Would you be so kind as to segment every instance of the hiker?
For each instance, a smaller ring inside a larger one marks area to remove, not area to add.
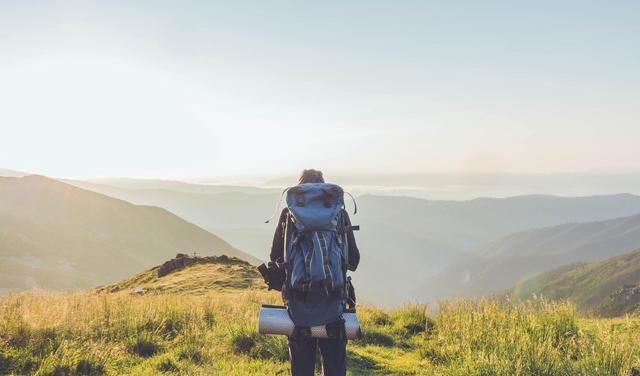
[[[292,376],[313,376],[316,362],[316,349],[319,348],[322,361],[323,376],[340,376],[346,374],[346,345],[347,341],[342,314],[346,308],[355,308],[355,295],[350,280],[346,275],[347,270],[355,271],[361,258],[355,241],[353,230],[357,228],[352,226],[348,214],[344,207],[343,192],[341,188],[332,184],[325,184],[322,172],[317,170],[309,169],[302,172],[297,187],[290,188],[287,197],[295,201],[282,211],[274,236],[270,257],[271,265],[283,266],[287,271],[281,289],[284,302],[295,325],[294,333],[288,339]],[[294,224],[296,207],[304,207],[304,194],[310,194],[320,192],[325,208],[336,207],[335,219],[337,223],[331,231],[299,232],[300,223]],[[309,328],[325,324],[329,338],[312,338]],[[314,273],[329,277],[321,283],[315,283],[309,275]],[[337,256],[338,252],[343,252],[343,257]]]

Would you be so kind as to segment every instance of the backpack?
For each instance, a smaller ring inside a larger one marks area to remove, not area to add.
[[[343,217],[344,203],[344,192],[342,188],[334,184],[322,183],[305,183],[288,189],[286,199],[289,217],[294,228],[287,228],[285,248],[285,264],[287,268],[287,276],[284,288],[303,293],[321,293],[328,296],[333,295],[343,297],[345,288],[348,255],[347,226]]]
[[[355,296],[347,270],[349,251],[347,233],[358,226],[351,226],[345,215],[344,190],[335,184],[321,183],[304,183],[297,186],[286,189],[287,217],[285,231],[285,282],[282,288],[282,293],[290,315],[295,325],[301,327],[310,327],[339,322],[347,305],[352,309],[355,305]],[[355,205],[354,213],[358,212]]]

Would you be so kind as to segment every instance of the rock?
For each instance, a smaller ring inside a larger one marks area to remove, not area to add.
[[[157,269],[157,276],[162,277],[172,272],[193,264],[217,263],[226,264],[245,264],[250,265],[250,264],[235,257],[230,257],[225,255],[217,256],[200,256],[190,255],[183,253],[178,253],[175,258],[165,262]]]

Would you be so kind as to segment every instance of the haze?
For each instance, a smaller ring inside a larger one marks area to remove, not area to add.
[[[532,3],[457,1],[251,2],[79,1],[53,2],[2,1],[0,9],[0,167],[71,178],[118,176],[174,178],[232,177],[258,175],[287,175],[309,165],[342,174],[359,173],[632,173],[640,171],[639,118],[640,79],[638,42],[640,3],[632,1],[541,1]]]

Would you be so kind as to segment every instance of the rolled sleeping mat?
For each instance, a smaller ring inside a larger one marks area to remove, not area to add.
[[[258,332],[262,334],[292,335],[294,330],[295,326],[285,306],[262,305],[259,313]],[[355,311],[345,310],[342,316],[345,322],[345,328],[347,339],[355,339],[361,336],[360,327]],[[329,338],[327,334],[325,325],[310,327],[311,337],[316,338]]]

